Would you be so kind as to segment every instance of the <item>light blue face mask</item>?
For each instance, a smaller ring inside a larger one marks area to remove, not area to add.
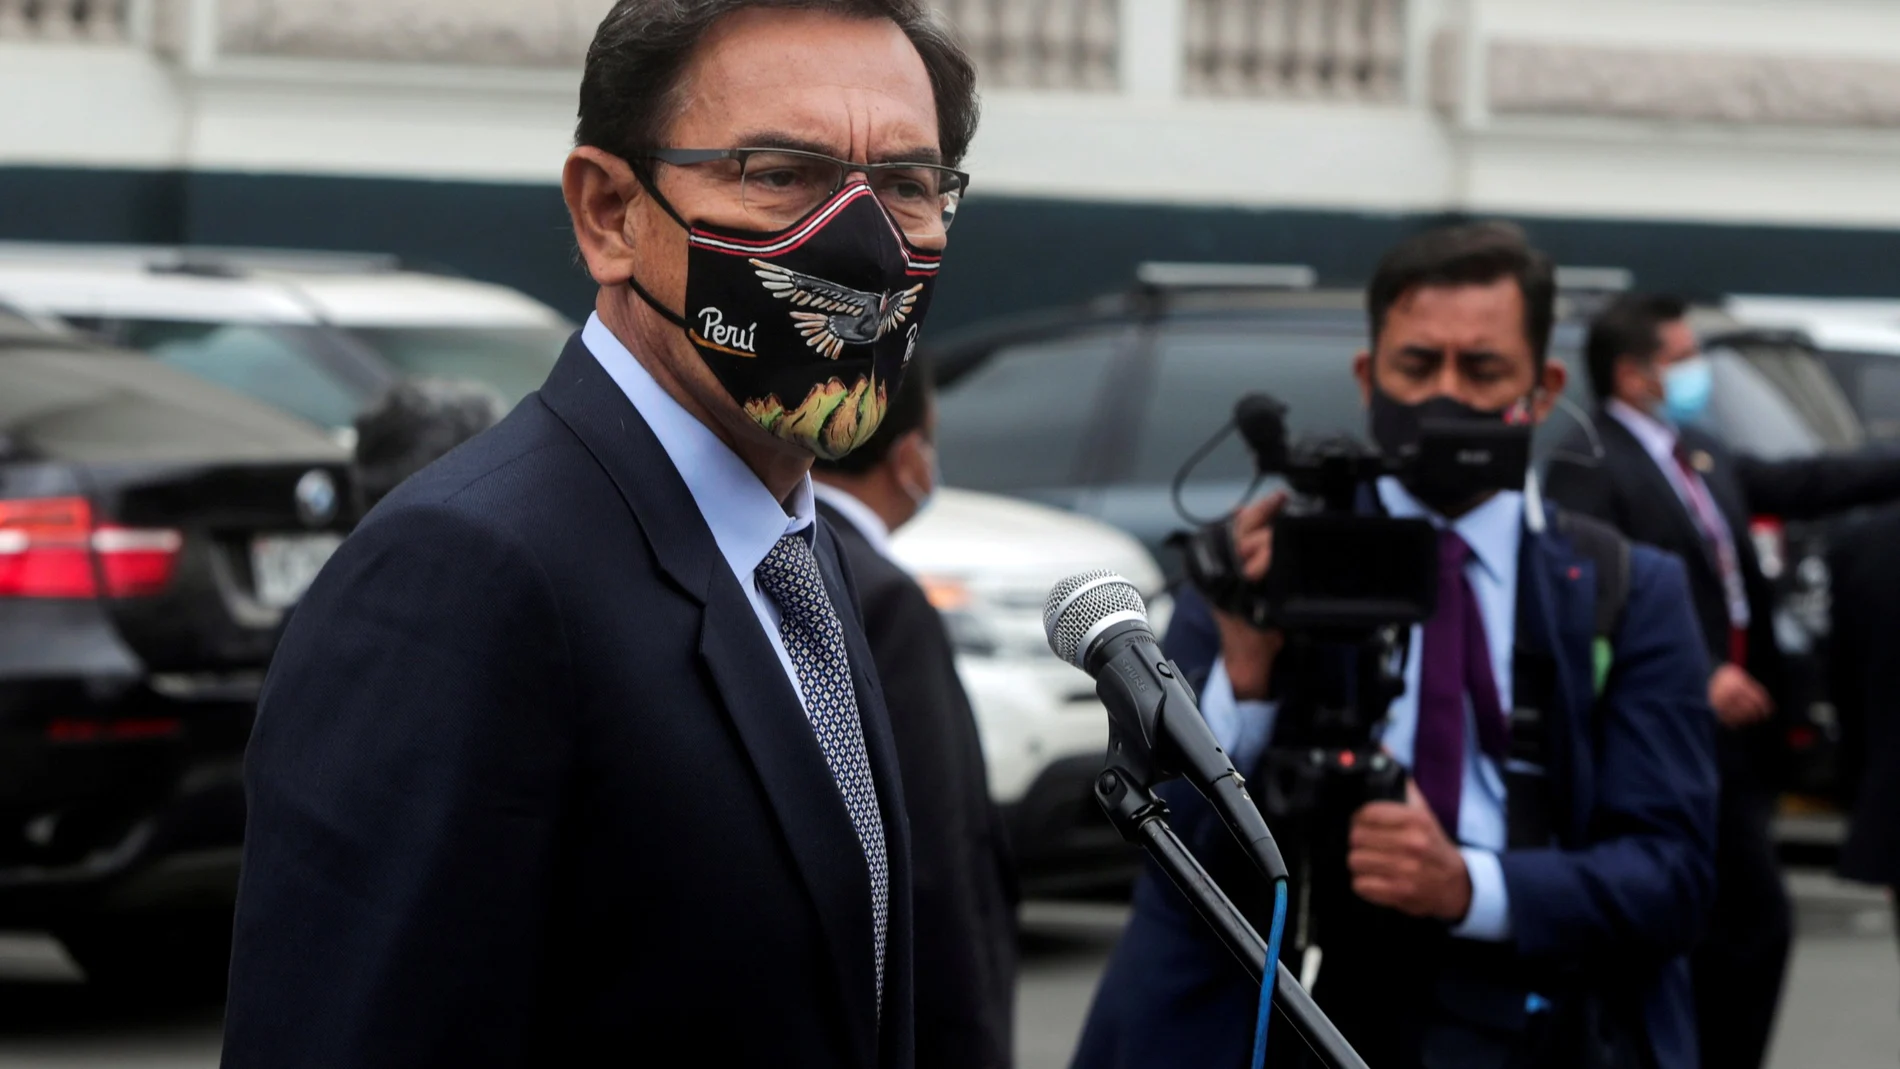
[[[1713,387],[1712,365],[1706,356],[1698,355],[1672,364],[1662,372],[1661,378],[1664,391],[1663,412],[1673,422],[1679,424],[1693,423],[1705,413],[1710,403]]]
[[[928,489],[920,491],[913,487],[906,481],[900,480],[899,484],[906,494],[912,498],[918,514],[929,508],[936,498],[938,490],[942,484],[941,470],[934,442],[925,441],[930,449],[931,482]]]

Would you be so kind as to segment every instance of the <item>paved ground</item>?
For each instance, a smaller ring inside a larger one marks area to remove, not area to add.
[[[1800,938],[1771,1069],[1876,1069],[1900,1063],[1900,963],[1884,898],[1813,874],[1797,874],[1793,880],[1799,906]],[[0,972],[11,981],[0,985],[0,1069],[119,1069],[209,1069],[216,1065],[219,1012],[215,1005],[177,1001],[105,1002],[86,991],[57,947],[37,938],[0,936]],[[1095,982],[1121,923],[1122,909],[1103,905],[1035,904],[1026,910],[1025,966],[1019,1001],[1019,1055],[1021,1069],[1061,1069],[1065,1067]]]

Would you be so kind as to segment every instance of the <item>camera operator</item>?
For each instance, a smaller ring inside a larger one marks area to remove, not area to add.
[[[1686,958],[1711,895],[1716,791],[1711,723],[1703,685],[1708,671],[1679,561],[1624,542],[1601,524],[1550,513],[1521,491],[1470,492],[1414,467],[1405,479],[1381,478],[1360,510],[1426,520],[1438,531],[1437,609],[1405,639],[1404,692],[1389,706],[1380,742],[1411,775],[1402,800],[1366,802],[1349,815],[1344,898],[1321,935],[1313,994],[1371,1066],[1691,1068],[1697,1056]],[[1373,349],[1352,364],[1380,452],[1398,458],[1419,443],[1427,420],[1510,422],[1541,421],[1564,386],[1565,368],[1545,358],[1555,302],[1552,265],[1511,225],[1492,223],[1433,230],[1403,241],[1381,261],[1367,295]],[[1259,993],[1173,887],[1150,871],[1138,885],[1133,917],[1098,992],[1075,1065],[1090,1068],[1245,1065]],[[1178,607],[1167,651],[1190,677],[1205,673],[1201,709],[1260,797],[1288,682],[1275,675],[1291,638],[1251,627],[1187,592]],[[1244,909],[1265,893],[1228,859],[1237,853],[1206,808],[1175,792],[1175,825]],[[1242,510],[1232,524],[1241,569],[1256,584],[1271,570],[1278,495]],[[1525,791],[1512,710],[1541,709],[1545,777]],[[1298,1065],[1301,1050],[1280,1031],[1269,1062]],[[1339,651],[1335,688],[1350,691],[1350,651]],[[1310,951],[1287,964],[1298,972],[1316,958]],[[1624,581],[1606,595],[1603,571]]]

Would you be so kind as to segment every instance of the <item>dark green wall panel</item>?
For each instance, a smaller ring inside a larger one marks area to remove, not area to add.
[[[0,168],[0,239],[189,243],[393,252],[413,262],[515,286],[579,318],[592,306],[593,284],[575,263],[565,210],[555,186],[296,175],[116,171],[54,168]],[[1391,241],[1448,216],[1112,204],[977,195],[961,214],[932,318],[939,329],[997,314],[1074,301],[1126,286],[1136,263],[1151,259],[1309,263],[1327,285],[1357,286]],[[1754,292],[1854,296],[1900,296],[1900,231],[1537,218],[1523,220],[1535,240],[1563,263],[1628,267],[1644,287],[1703,294]]]

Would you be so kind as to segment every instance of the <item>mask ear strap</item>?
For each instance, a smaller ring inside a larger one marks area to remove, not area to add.
[[[634,277],[630,275],[627,281],[630,288],[654,311],[668,321],[683,330],[691,331],[692,325],[685,317],[667,308],[656,298]]]
[[[655,297],[634,277],[630,275],[627,284],[648,306],[665,319],[683,330],[691,331],[691,323],[682,315],[666,307]],[[629,165],[638,183],[671,218],[690,234],[691,229],[666,198],[657,190],[657,186],[649,180],[644,167],[636,162]]]
[[[657,188],[657,183],[653,182],[646,166],[640,163],[629,163],[630,169],[639,185],[649,194],[668,216],[672,218],[681,228],[690,234],[692,228]]]

